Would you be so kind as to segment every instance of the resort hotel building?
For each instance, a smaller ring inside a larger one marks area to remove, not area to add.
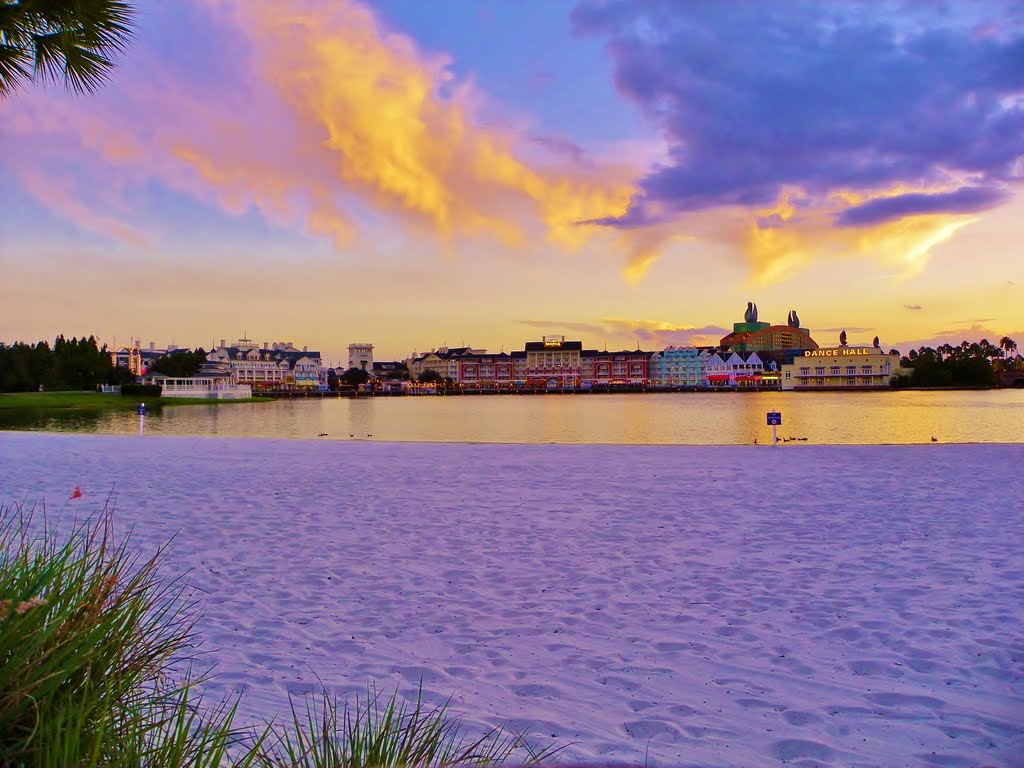
[[[207,361],[212,364],[222,364],[236,383],[249,385],[255,390],[319,389],[320,384],[320,374],[322,367],[320,353],[304,347],[301,351],[290,342],[263,343],[262,347],[243,337],[230,347],[223,341],[207,355]]]

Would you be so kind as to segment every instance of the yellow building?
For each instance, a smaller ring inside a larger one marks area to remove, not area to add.
[[[891,379],[900,372],[900,359],[898,354],[887,354],[878,347],[868,346],[841,346],[829,348],[809,349],[795,355],[792,363],[782,365],[782,390],[860,389],[876,389],[889,388]]]

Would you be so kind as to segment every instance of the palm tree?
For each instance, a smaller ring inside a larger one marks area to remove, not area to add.
[[[0,0],[0,99],[9,96],[26,82],[41,80],[62,81],[71,90],[77,92],[93,92],[104,83],[113,67],[113,56],[126,48],[132,37],[132,22],[135,14],[130,2],[123,0]]]
[[[999,347],[1004,350],[1008,359],[1016,352],[1018,348],[1016,342],[1007,336],[1003,336],[999,342]]]

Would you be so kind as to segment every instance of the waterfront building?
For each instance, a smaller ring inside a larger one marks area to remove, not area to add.
[[[773,360],[766,363],[757,352],[735,352],[718,350],[709,354],[704,363],[704,372],[708,386],[724,388],[758,389],[778,386],[780,379],[778,372],[778,364]]]
[[[702,358],[701,351],[696,347],[684,347],[670,346],[659,352],[652,353],[650,360],[648,378],[654,383],[667,386],[698,387],[706,385],[703,364],[706,358]]]
[[[206,375],[200,374],[194,377],[170,377],[160,373],[142,375],[137,380],[143,384],[161,386],[161,397],[172,398],[203,398],[215,400],[245,399],[252,397],[251,385],[234,383],[229,374],[221,375]]]
[[[613,352],[593,350],[585,350],[581,352],[581,384],[586,385],[609,385],[644,384],[648,382],[651,353],[637,349]]]
[[[409,369],[405,363],[401,361],[374,361],[372,364],[372,375],[374,379],[389,380],[404,379],[408,379],[410,375]]]
[[[373,345],[368,343],[354,343],[348,345],[348,369],[354,368],[372,373],[374,368],[373,355]]]
[[[564,336],[548,335],[538,342],[526,342],[525,347],[525,363],[524,378],[526,386],[542,388],[568,388],[580,386],[581,381],[581,363],[582,341],[566,341]]]
[[[512,387],[514,380],[514,366],[510,355],[503,352],[498,353],[468,353],[460,357],[458,361],[458,375],[456,380],[459,385],[470,388]]]
[[[110,352],[112,366],[128,368],[129,372],[137,376],[145,374],[151,367],[154,361],[167,355],[179,352],[188,352],[188,349],[181,349],[173,344],[169,345],[164,349],[156,347],[155,342],[150,341],[147,347],[141,347],[139,340],[133,340],[130,345],[118,347]]]
[[[727,387],[729,383],[729,374],[726,362],[727,354],[725,359],[720,351],[712,351],[703,361],[703,369],[706,386],[715,387]]]
[[[512,366],[513,386],[524,386],[526,382],[527,370],[527,353],[524,349],[510,352],[509,355]]]
[[[782,378],[781,387],[786,390],[858,389],[881,389],[889,387],[891,380],[901,371],[899,353],[891,354],[886,353],[876,346],[842,346],[807,350],[792,356],[792,361],[781,367]]]
[[[320,353],[304,347],[301,351],[290,342],[263,343],[262,348],[248,339],[242,338],[234,346],[227,346],[223,338],[220,345],[207,355],[208,362],[226,364],[233,380],[239,384],[249,384],[254,390],[269,389],[319,389],[322,364]]]
[[[405,361],[411,377],[416,380],[420,379],[423,373],[431,370],[436,372],[442,380],[449,379],[453,382],[459,381],[459,365],[462,358],[485,354],[487,349],[475,349],[468,347],[449,348],[445,345],[435,350],[411,357]]]

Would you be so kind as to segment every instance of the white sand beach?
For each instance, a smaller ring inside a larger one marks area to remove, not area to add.
[[[286,713],[288,695],[326,687],[342,694],[423,686],[430,703],[447,701],[472,729],[497,726],[526,730],[535,742],[569,744],[559,762],[628,762],[680,766],[1024,766],[1024,445],[697,447],[654,446],[472,445],[41,434],[0,432],[0,499],[46,505],[48,515],[86,515],[116,493],[116,525],[147,551],[175,536],[162,564],[170,577],[183,572],[206,601],[200,631],[219,673],[210,694],[244,690],[243,719]]]

